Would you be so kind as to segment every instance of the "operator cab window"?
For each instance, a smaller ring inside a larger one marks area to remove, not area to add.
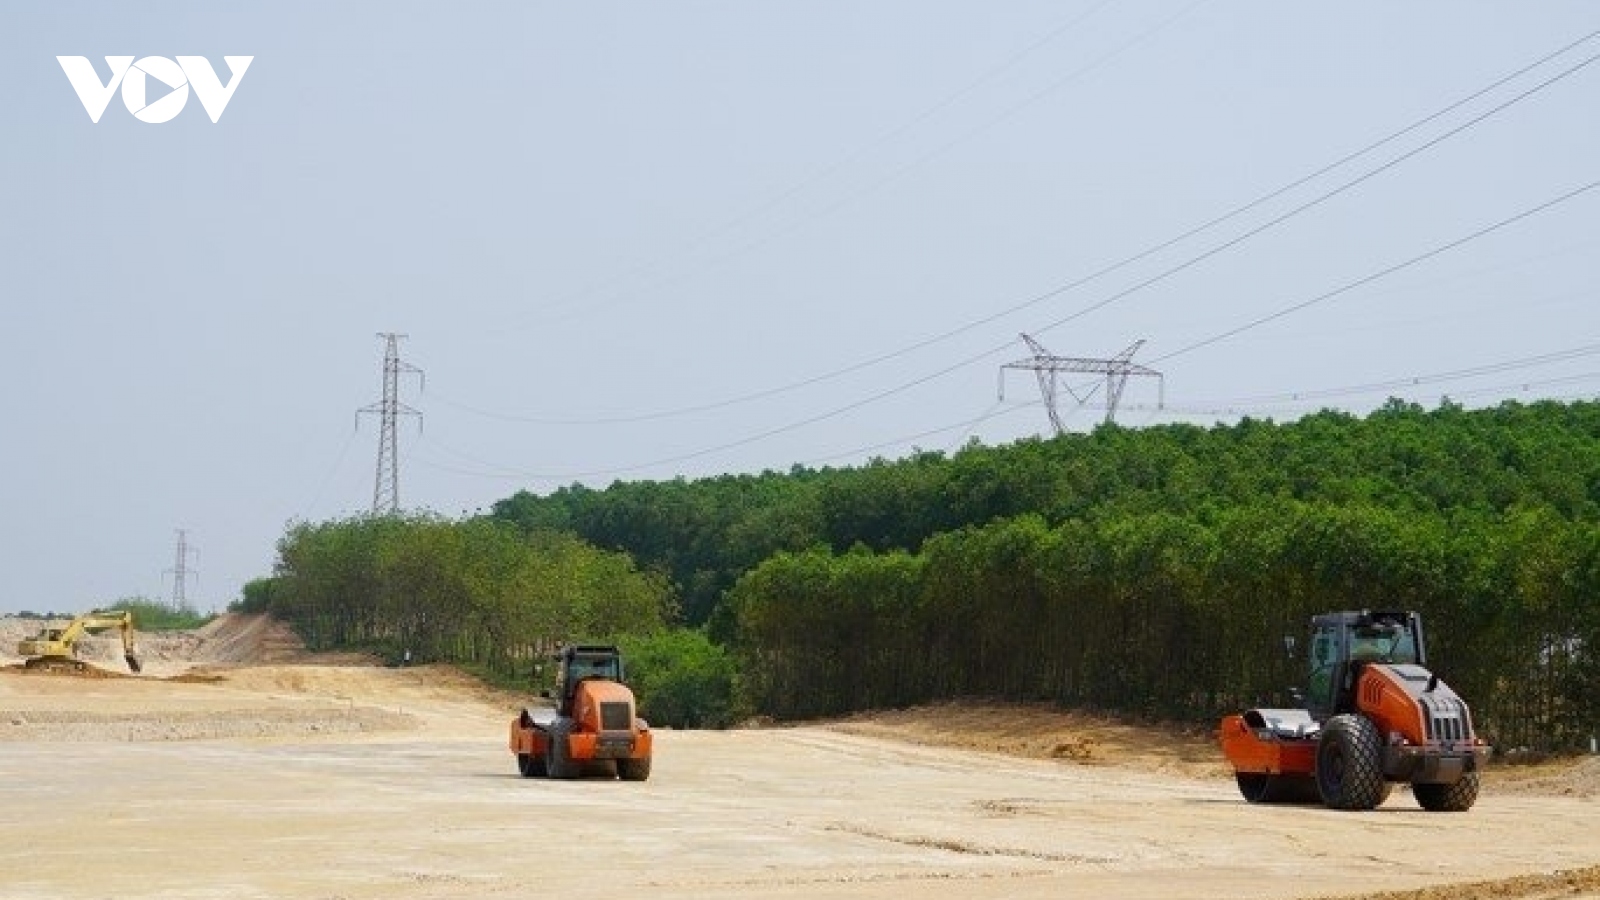
[[[1390,663],[1417,663],[1417,656],[1415,646],[1410,630],[1402,625],[1384,622],[1355,629],[1352,634],[1351,651],[1351,660],[1380,661]]]
[[[617,667],[615,658],[590,658],[578,657],[573,660],[571,676],[574,680],[590,677],[599,677],[617,680]]]
[[[1312,709],[1330,709],[1333,704],[1333,690],[1336,663],[1338,656],[1338,628],[1334,626],[1320,626],[1315,631],[1312,638],[1310,654],[1310,669],[1307,694],[1307,706]]]

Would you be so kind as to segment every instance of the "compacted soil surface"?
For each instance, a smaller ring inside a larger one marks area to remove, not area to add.
[[[657,898],[1153,898],[1600,899],[1600,758],[1490,769],[1477,807],[1461,814],[1426,814],[1402,788],[1376,811],[1349,814],[1311,806],[1255,806],[1242,802],[1212,737],[1016,705],[963,703],[865,715],[832,722],[708,732],[659,731],[650,781],[522,779],[504,743],[510,719],[529,698],[495,692],[445,667],[384,668],[362,659],[307,655],[283,626],[260,617],[226,616],[194,633],[140,636],[144,673],[127,673],[114,642],[84,650],[93,667],[83,675],[29,673],[9,651],[38,623],[0,619],[0,895],[9,900],[314,898],[318,900],[642,895]]]

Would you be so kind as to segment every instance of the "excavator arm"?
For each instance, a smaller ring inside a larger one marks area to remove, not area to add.
[[[132,612],[125,611],[96,611],[78,616],[62,629],[45,629],[33,638],[20,642],[18,649],[29,667],[46,667],[72,663],[78,641],[86,634],[113,628],[118,629],[123,648],[124,659],[131,672],[138,673],[142,668],[134,641]]]

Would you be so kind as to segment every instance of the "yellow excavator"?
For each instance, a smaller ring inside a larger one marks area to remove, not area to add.
[[[78,641],[85,635],[114,627],[119,630],[124,652],[124,659],[131,672],[138,673],[142,670],[134,642],[132,613],[125,610],[102,610],[79,615],[63,628],[44,628],[36,636],[20,641],[17,652],[25,658],[24,665],[30,669],[85,671],[88,665],[76,657]]]

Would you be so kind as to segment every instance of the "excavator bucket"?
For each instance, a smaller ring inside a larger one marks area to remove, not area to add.
[[[130,671],[136,674],[141,672],[141,664],[137,657],[130,653],[125,655],[124,658]]]

